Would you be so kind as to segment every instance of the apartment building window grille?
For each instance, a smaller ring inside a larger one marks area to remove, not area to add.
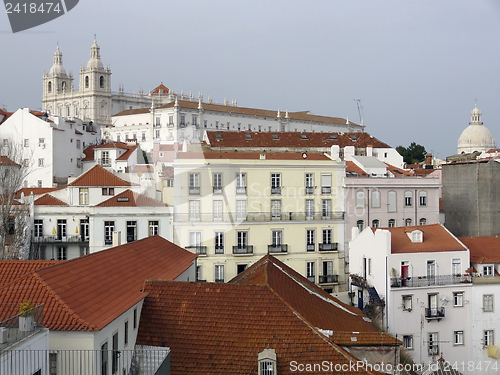
[[[153,221],[149,221],[148,225],[149,229],[149,236],[159,235],[159,221],[155,221],[157,220]]]
[[[281,174],[279,173],[272,173],[271,176],[271,194],[281,194]]]
[[[494,310],[494,301],[493,294],[487,294],[483,295],[483,311],[486,312],[493,312]]]
[[[306,173],[305,178],[305,189],[306,195],[309,195],[314,194],[314,174],[312,173]]]
[[[200,193],[200,174],[198,173],[190,173],[189,176],[189,194],[192,195],[199,195]]]
[[[308,252],[313,251],[315,251],[315,230],[309,229],[307,230],[306,231],[306,249]]]
[[[224,281],[224,265],[215,265],[215,282],[219,282],[223,283]]]
[[[321,177],[321,193],[324,194],[331,194],[331,187],[332,175],[330,174],[322,174]]]
[[[246,194],[247,182],[246,173],[237,173],[236,178],[236,194]]]
[[[200,211],[200,201],[198,200],[190,200],[189,203],[189,219],[192,221],[199,221],[201,216]]]
[[[137,240],[137,221],[128,221],[126,222],[127,228],[127,233],[126,231],[127,238],[127,242],[132,242],[136,240]]]
[[[104,235],[105,245],[111,245],[112,243],[112,235],[115,229],[115,222],[113,221],[104,221]]]
[[[215,232],[215,254],[224,254],[224,233],[222,232]]]
[[[82,205],[88,205],[89,203],[89,199],[88,201],[89,196],[89,192],[88,188],[79,188],[79,204]]]

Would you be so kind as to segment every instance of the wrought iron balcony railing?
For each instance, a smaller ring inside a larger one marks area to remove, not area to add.
[[[276,245],[276,244],[274,245],[268,245],[268,253],[287,253],[288,251],[288,245],[286,244],[282,244]]]
[[[322,284],[331,284],[338,283],[338,275],[320,275],[319,278],[319,283]]]
[[[338,251],[338,243],[319,243],[318,246],[319,251]]]
[[[190,214],[188,213],[178,213],[174,214],[174,221],[179,222],[188,222],[192,221],[211,222],[216,221],[231,222],[235,221],[256,222],[287,221],[322,221],[327,220],[338,221],[344,219],[345,213],[338,211],[326,213],[319,212],[238,212],[229,213],[227,212],[222,213],[218,212],[214,213],[202,213],[194,212]]]
[[[52,235],[46,235],[48,236],[43,236],[33,237],[33,242],[40,243],[64,242],[76,243],[77,242],[88,242],[89,240],[89,236],[75,235],[64,236]]]
[[[233,254],[245,254],[249,255],[253,254],[253,245],[246,245],[244,246],[233,246]]]
[[[426,319],[430,320],[433,319],[437,319],[439,320],[445,317],[445,309],[444,307],[440,307],[438,308],[425,308],[425,315]]]
[[[188,250],[192,250],[197,254],[202,255],[206,255],[207,253],[207,246],[186,246],[187,251]]]
[[[200,187],[189,187],[189,195],[200,195]]]
[[[391,278],[390,282],[392,288],[405,287],[421,287],[439,285],[447,285],[463,283],[472,283],[472,277],[469,275],[463,275],[453,275],[425,276],[410,277],[398,278]]]

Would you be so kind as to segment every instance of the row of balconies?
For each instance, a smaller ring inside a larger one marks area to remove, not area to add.
[[[232,253],[236,255],[253,255],[254,245],[237,245],[232,247]],[[279,254],[288,253],[288,244],[272,244],[268,246],[268,253]],[[338,243],[318,243],[318,250],[321,252],[333,252],[338,251]],[[200,245],[198,246],[186,246],[186,249],[193,250],[196,254],[203,255],[207,255],[208,247]],[[224,248],[215,246],[215,254],[224,254]],[[307,244],[307,251],[315,251],[315,244]]]
[[[458,274],[456,275],[446,275],[424,276],[411,277],[397,278],[391,278],[391,287],[395,288],[404,287],[421,287],[441,285],[449,285],[461,283],[472,283],[472,279],[471,275],[467,274]]]
[[[47,236],[43,236],[33,237],[33,242],[40,243],[64,242],[69,242],[73,243],[82,242],[88,242],[89,240],[89,236],[75,235],[64,236],[56,235],[45,235]]]
[[[201,187],[189,186],[189,195],[200,195],[201,191]],[[277,187],[271,187],[271,195],[280,195],[283,187],[279,186]],[[246,186],[242,187],[236,187],[236,194],[241,195],[247,195],[247,190]],[[219,195],[223,193],[223,186],[213,186],[213,194]],[[321,187],[321,194],[326,195],[331,193],[331,187]],[[313,195],[315,187],[305,187],[305,195]]]
[[[236,221],[255,222],[289,221],[313,221],[336,220],[344,220],[345,216],[345,212],[339,211],[328,211],[327,210],[320,212],[237,212],[232,214],[228,213],[217,212],[204,214],[200,213],[178,213],[174,214],[174,222],[232,222]]]

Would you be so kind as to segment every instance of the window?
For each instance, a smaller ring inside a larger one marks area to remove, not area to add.
[[[43,185],[43,181],[42,180],[38,180],[38,186],[40,189]]]
[[[436,274],[436,265],[435,260],[428,260],[427,263],[427,278],[432,279],[434,279]]]
[[[279,173],[272,173],[271,176],[271,194],[281,194],[281,174]]]
[[[89,250],[88,246],[79,246],[80,256],[81,257],[89,254]]]
[[[133,133],[133,139],[136,140],[137,138],[137,134],[135,133]]]
[[[29,139],[24,139],[24,147],[29,147]]]
[[[403,335],[403,339],[404,347],[405,349],[412,350],[413,348],[413,336],[411,335]]]
[[[389,219],[388,223],[388,227],[391,228],[395,227],[395,219]]]
[[[246,220],[247,212],[247,201],[245,200],[237,200],[236,203],[236,218],[239,220]]]
[[[197,265],[196,268],[196,281],[202,281],[202,267],[199,265]]]
[[[483,296],[483,311],[486,312],[492,312],[494,311],[493,294],[486,294],[484,295]]]
[[[420,206],[426,206],[427,204],[427,193],[425,191],[421,191],[420,193],[419,191],[419,202]]]
[[[88,201],[89,195],[89,193],[88,188],[79,188],[79,205],[88,205],[89,203],[89,199]]]
[[[45,146],[44,138],[39,138],[39,147],[44,148]]]
[[[144,132],[142,132],[141,137],[141,141],[146,141],[146,133]]]
[[[387,206],[388,208],[388,212],[396,212],[396,206],[397,208],[396,201],[397,203],[396,197],[397,199],[396,192],[394,191],[389,191],[388,194],[388,202]]]
[[[215,282],[219,282],[223,283],[224,281],[224,265],[215,265]]]
[[[186,116],[182,115],[180,117],[180,125],[185,125],[185,117]]]
[[[57,222],[57,238],[58,240],[62,240],[66,238],[67,234],[66,230],[67,220],[65,219],[58,219]]]
[[[438,332],[432,332],[428,334],[428,352],[430,356],[434,356],[439,354]]]
[[[237,231],[237,245],[238,249],[245,249],[246,251],[248,244],[248,232],[244,231]]]
[[[215,232],[215,254],[224,254],[224,232]]]
[[[148,225],[149,231],[149,236],[158,235],[159,235],[159,221],[149,221]]]
[[[248,265],[246,264],[237,264],[237,274],[239,274],[245,271],[246,270]]]
[[[101,165],[105,166],[109,166],[110,164],[109,151],[102,151],[101,154]]]
[[[451,271],[452,275],[457,275],[461,274],[461,259],[457,258],[453,258],[455,259],[452,259],[452,269]]]
[[[494,274],[494,269],[493,265],[483,265],[483,273],[482,271],[483,276],[493,276]]]
[[[67,260],[67,251],[66,247],[61,247],[61,246],[57,248],[57,259],[60,260]]]
[[[323,229],[322,234],[322,238],[323,244],[331,244],[332,242],[332,229]]]
[[[464,336],[464,332],[462,331],[454,331],[454,345],[464,345],[464,339],[463,341]]]
[[[271,200],[271,219],[274,220],[280,220],[281,218],[281,200]]]
[[[124,346],[127,346],[128,344],[128,330],[129,324],[128,319],[126,322],[125,320],[124,327]]]
[[[426,225],[426,218],[421,218],[419,221],[419,225]]]
[[[323,277],[326,279],[322,281],[324,282],[327,283],[332,283],[333,281],[333,261],[323,261],[322,263],[323,273]]]
[[[412,192],[410,191],[405,191],[404,197],[405,197],[404,203],[405,201],[405,207],[411,207],[412,205]]]
[[[137,221],[128,221],[126,222],[127,228],[127,233],[126,231],[127,238],[127,242],[132,242],[136,240],[137,240]]]
[[[362,191],[357,191],[356,194],[356,208],[363,208],[365,204],[364,199],[364,192]]]
[[[44,160],[43,158],[39,158],[38,161],[38,166],[40,167],[44,167]]]
[[[453,299],[454,307],[463,307],[463,292],[454,292],[453,295]]]
[[[173,117],[171,114],[169,117],[169,125],[173,125],[174,124]]]
[[[200,201],[198,200],[190,200],[189,203],[189,219],[193,221],[199,221],[201,216],[200,209]]]
[[[115,333],[112,338],[112,374],[116,374],[118,370],[118,360],[119,356],[118,345],[118,333]]]
[[[309,230],[306,230],[306,250],[309,251],[315,251],[315,230],[311,229],[307,229]]]
[[[174,180],[172,179],[167,179],[167,187],[174,187]]]
[[[23,162],[23,166],[25,167],[29,167],[30,163],[30,159],[24,159]]]
[[[322,174],[321,177],[321,193],[324,194],[331,194],[331,185],[332,175],[330,174]]]
[[[41,219],[35,219],[34,222],[34,234],[33,234],[35,238],[39,238],[43,236],[43,220]]]
[[[114,188],[110,187],[111,188],[102,188],[102,194],[103,196],[112,195],[110,196],[114,195]]]
[[[155,125],[158,127],[162,126],[161,125],[160,120],[162,119],[159,117],[155,117]]]
[[[374,208],[379,208],[380,206],[380,192],[378,191],[373,191],[371,195],[371,206]]]
[[[411,226],[412,224],[412,220],[411,218],[407,218],[406,220],[405,218],[405,226]]]
[[[155,133],[155,138],[158,139],[160,138],[160,130],[156,130]],[[144,138],[143,140],[145,140]]]
[[[216,194],[222,194],[222,173],[213,173],[213,193]]]
[[[486,346],[490,345],[494,345],[494,331],[492,330],[484,330],[484,335],[483,333],[484,341],[484,345]]]
[[[76,140],[76,148],[79,149],[81,148],[81,141],[80,140]]]
[[[412,311],[412,296],[410,295],[406,295],[402,297],[402,301],[403,311]]]
[[[305,193],[308,194],[314,194],[314,174],[310,173],[306,173],[305,178]]]
[[[200,174],[198,173],[190,173],[189,176],[189,194],[192,195],[199,195],[200,193]]]
[[[87,75],[85,78],[85,88],[89,88],[89,78]]]
[[[331,200],[329,199],[323,199],[322,202],[322,219],[325,220],[330,220],[331,218]]]
[[[380,225],[380,221],[378,219],[374,219],[372,222],[372,228],[378,228]]]
[[[310,199],[306,199],[305,204],[305,219],[308,220],[313,220],[314,216],[314,200]]]
[[[52,91],[52,83],[50,80],[48,83],[48,92],[51,93]]]
[[[112,243],[112,235],[115,229],[115,222],[113,221],[104,221],[104,239],[105,245],[111,245]]]
[[[82,241],[89,241],[89,219],[87,218],[83,219],[80,219],[80,233]]]
[[[236,194],[246,194],[246,188],[247,184],[246,173],[237,173],[236,178]]]
[[[308,280],[314,283],[315,281],[315,262],[307,262],[306,265],[306,276]]]
[[[221,200],[214,200],[213,203],[213,219],[215,220],[219,220],[219,221],[223,219],[223,201]]]
[[[362,220],[358,220],[356,225],[360,232],[363,231],[364,227],[364,221]]]
[[[201,253],[201,242],[202,244],[201,237],[201,232],[189,232],[189,247],[196,250],[196,253],[199,254]],[[204,252],[205,254],[207,253],[205,252]]]
[[[102,76],[100,76],[100,88],[104,88],[104,77]]]
[[[137,327],[137,320],[138,316],[137,312],[137,308],[135,308],[133,314],[133,328],[136,329]]]
[[[107,375],[108,373],[108,363],[109,357],[108,344],[106,341],[101,347],[101,375]],[[88,77],[85,78],[88,79]]]
[[[197,116],[193,115],[192,118],[192,125],[196,127],[197,125]]]

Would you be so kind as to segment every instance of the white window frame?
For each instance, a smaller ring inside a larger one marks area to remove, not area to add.
[[[439,333],[437,332],[429,332],[428,335],[428,352],[429,356],[435,356],[439,355]]]
[[[245,200],[237,200],[236,203],[236,216],[237,220],[246,220],[247,216],[247,201]]]
[[[412,295],[403,295],[402,298],[402,303],[403,311],[406,311],[411,312],[412,310]]]
[[[482,299],[483,306],[482,304],[483,313],[484,312],[494,312],[494,295],[492,294],[483,294]]]
[[[454,292],[453,295],[453,306],[456,307],[463,307],[463,302],[464,292]]]
[[[149,236],[158,235],[160,234],[159,228],[159,224],[160,224],[159,220],[149,220],[148,223],[148,232]]]
[[[397,212],[397,192],[392,190],[390,191],[388,191],[387,196],[388,201],[387,206],[387,212]]]
[[[403,337],[404,349],[409,350],[413,350],[413,336],[411,335],[403,335]]]
[[[224,282],[225,278],[224,277],[224,265],[218,264],[215,265],[214,276],[215,276],[214,278],[216,282]]]
[[[493,345],[494,345],[494,330],[484,330],[483,333],[484,346]]]
[[[87,188],[79,188],[79,205],[89,205],[89,189]]]
[[[224,232],[220,231],[216,231],[214,237],[214,242],[215,254],[224,254]]]
[[[201,219],[201,204],[199,200],[189,200],[189,220],[192,221],[200,221]]]
[[[460,345],[464,345],[464,331],[462,330],[456,330],[458,331],[454,331],[454,345],[456,346]]]
[[[419,194],[419,205],[422,207],[426,207],[427,205],[427,192],[425,191],[420,191]]]
[[[380,201],[381,196],[380,192],[377,190],[373,191],[372,190],[371,203],[372,208],[380,208],[381,206],[381,199]]]
[[[332,182],[332,174],[322,174],[321,177],[321,194],[331,194]]]
[[[365,195],[364,191],[360,190],[357,190],[355,196],[356,204],[356,208],[364,208],[365,206]]]

